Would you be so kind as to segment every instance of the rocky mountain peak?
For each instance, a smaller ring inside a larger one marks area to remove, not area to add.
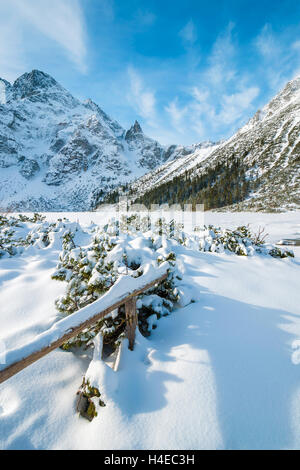
[[[37,70],[33,70],[32,72],[24,74],[17,79],[13,84],[14,98],[24,98],[48,90],[53,87],[57,88],[60,87],[56,81],[49,75],[43,72]]]
[[[117,186],[144,174],[148,171],[157,167],[165,161],[165,149],[159,143],[145,135],[137,121],[127,132],[118,122],[111,118],[92,100],[81,102],[49,75],[36,69],[19,77],[12,86],[6,80],[0,80],[0,196],[2,206],[34,210],[65,209],[84,210],[93,206],[97,200]]]
[[[300,98],[300,76],[288,82],[282,90],[263,108],[261,117],[266,117],[267,118],[273,115],[274,112],[279,112],[283,108],[292,104],[295,103],[299,104]]]
[[[135,122],[131,129],[132,129],[133,132],[137,134],[143,133],[142,129],[138,121],[136,119]]]
[[[131,142],[132,140],[136,140],[137,137],[141,137],[140,138],[144,136],[142,129],[138,121],[136,120],[134,124],[126,133],[125,137],[126,141]]]
[[[99,112],[99,106],[91,99],[89,98],[83,102],[85,106],[95,112]]]
[[[300,76],[297,76],[296,78],[288,82],[284,88],[284,92],[292,93],[300,91]]]
[[[17,104],[21,100],[26,100],[32,103],[44,103],[59,104],[62,109],[65,108],[73,109],[81,103],[76,99],[51,76],[38,70],[33,70],[32,72],[24,74],[15,81],[12,87],[12,92],[11,101],[13,101]]]
[[[299,103],[300,95],[300,76],[299,76],[287,83],[283,90],[279,95],[286,103],[297,100]]]

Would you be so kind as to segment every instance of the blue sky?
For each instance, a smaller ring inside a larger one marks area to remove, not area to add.
[[[216,140],[230,136],[276,93],[289,80],[300,74],[300,0],[294,0],[132,0],[8,0],[0,0],[0,76],[12,81],[24,72],[37,68],[49,73],[76,96],[82,99],[91,98],[127,129],[137,118],[147,134],[163,143],[178,143],[189,144],[205,140]]]

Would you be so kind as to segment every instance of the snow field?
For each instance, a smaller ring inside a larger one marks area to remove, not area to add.
[[[177,263],[183,276],[185,287],[189,287],[196,302],[184,301],[185,306],[158,320],[157,327],[147,339],[138,333],[136,347],[133,353],[124,345],[118,372],[114,372],[101,361],[91,363],[92,355],[89,351],[67,352],[57,350],[0,386],[0,449],[35,449],[195,449],[300,448],[300,346],[300,303],[299,280],[300,253],[295,249],[295,259],[278,259],[261,255],[247,257],[226,253],[199,252],[181,245],[176,248]],[[30,247],[24,255],[0,259],[2,338],[9,349],[22,345],[50,327],[57,319],[54,300],[65,291],[66,284],[51,280],[60,249],[58,245],[53,248]],[[207,223],[230,228],[250,222],[253,228],[266,225],[272,242],[285,237],[292,237],[300,233],[299,213],[275,214],[244,214],[206,213]],[[89,372],[98,382],[106,404],[91,424],[74,413],[77,390],[89,367]],[[87,225],[98,216],[103,221],[103,214],[70,214],[67,218]]]

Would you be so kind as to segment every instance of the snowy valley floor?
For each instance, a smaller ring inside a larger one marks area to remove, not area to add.
[[[180,261],[185,272],[185,282],[196,285],[200,300],[161,319],[149,339],[139,338],[135,353],[127,352],[121,357],[120,370],[106,378],[110,389],[105,391],[106,406],[91,424],[78,416],[74,410],[77,390],[89,364],[89,356],[56,350],[0,386],[0,449],[243,449],[300,448],[300,247],[295,249],[295,259],[279,259],[258,256],[248,257],[225,254],[197,252],[181,247]],[[41,254],[33,253],[0,261],[1,339],[9,349],[26,342],[51,326],[56,318],[54,299],[65,291],[65,284],[50,279],[60,252],[47,250]],[[205,222],[230,228],[250,222],[254,232],[259,226],[266,226],[270,241],[274,242],[284,237],[300,237],[300,212],[281,214],[205,213]],[[65,217],[85,223],[105,221],[106,215],[98,213],[87,214],[67,213]],[[48,220],[54,220],[62,214],[47,214]]]

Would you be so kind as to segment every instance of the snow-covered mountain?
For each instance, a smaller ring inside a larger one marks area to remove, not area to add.
[[[127,131],[109,117],[94,103],[90,100],[82,102],[75,98],[49,75],[37,70],[20,76],[12,85],[4,79],[0,79],[0,207],[22,210],[86,210],[92,207],[96,199],[117,185],[133,180],[176,156],[177,147],[165,148],[155,141],[145,136],[140,126],[137,122]]]
[[[50,76],[36,69],[19,77],[12,85],[4,79],[0,79],[0,208],[20,210],[87,210],[101,203],[106,194],[129,182],[129,195],[143,203],[204,202],[208,208],[220,207],[230,205],[231,209],[272,209],[300,207],[300,77],[289,82],[284,89],[229,140],[216,143],[206,142],[185,147],[174,145],[166,148],[144,134],[138,121],[127,131],[104,113],[99,106],[89,100],[82,102],[75,98]]]
[[[176,157],[166,161],[166,162],[154,170],[147,173],[130,184],[130,193],[137,196],[141,195],[153,190],[153,189],[173,180],[174,178],[179,177],[189,171],[193,171],[196,165],[201,164],[205,160],[216,150],[222,145],[221,141],[216,143],[208,141],[198,144],[194,144],[188,147],[181,147],[177,146],[175,151]]]
[[[131,197],[145,203],[180,202],[205,202],[210,208],[230,205],[231,209],[275,210],[279,209],[300,207],[300,76],[286,84],[284,89],[261,110],[229,140],[213,145],[196,147],[190,154],[168,162],[137,180],[130,188]],[[178,188],[185,188],[180,197],[175,201],[173,195],[178,196]]]

